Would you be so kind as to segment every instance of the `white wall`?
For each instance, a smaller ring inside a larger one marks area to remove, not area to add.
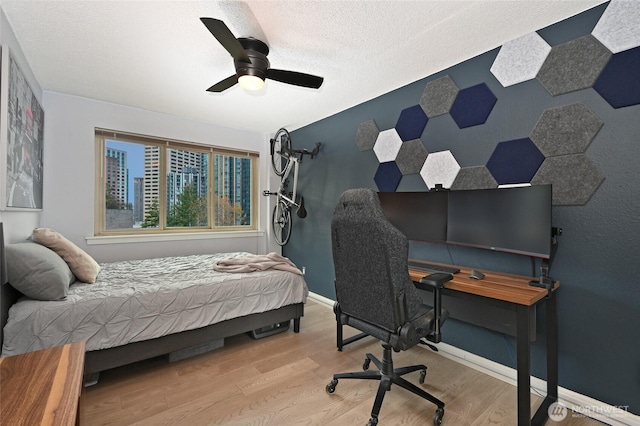
[[[0,44],[3,50],[9,48],[12,55],[18,64],[37,99],[42,105],[42,91],[29,66],[10,26],[4,13],[0,9]],[[5,238],[7,242],[15,242],[24,239],[24,236],[30,234],[34,227],[38,226],[40,215],[40,211],[0,211],[0,222],[4,222],[4,228]],[[0,185],[5,185],[7,184],[4,170],[0,170]],[[0,142],[4,144],[4,149],[0,149],[0,153],[6,156],[6,137],[4,137],[5,142]],[[0,131],[7,132],[4,128]],[[45,114],[45,123],[46,121],[46,112]]]
[[[178,241],[162,241],[113,244],[87,244],[86,237],[92,237],[94,229],[95,127],[188,141],[250,150],[260,152],[260,176],[259,193],[266,189],[270,178],[268,142],[269,135],[221,127],[154,112],[48,91],[43,92],[45,116],[44,177],[44,206],[40,226],[57,230],[85,250],[100,262],[151,257],[241,250],[262,253],[273,250],[273,246],[267,242],[270,207],[270,199],[258,195],[260,227],[263,232],[258,236],[203,239],[186,239]]]

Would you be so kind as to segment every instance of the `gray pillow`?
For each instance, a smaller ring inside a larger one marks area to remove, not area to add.
[[[39,244],[29,242],[25,243],[10,244],[6,246],[7,271],[10,284],[16,289],[29,298],[40,300],[57,300],[65,298],[70,284],[75,281],[75,277],[66,262],[60,256],[50,249]]]

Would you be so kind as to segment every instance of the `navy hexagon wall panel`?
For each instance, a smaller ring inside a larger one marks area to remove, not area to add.
[[[498,143],[486,164],[461,167],[451,150],[429,154],[421,139],[428,122],[448,113],[460,129],[485,124],[497,101],[495,94],[483,83],[461,90],[448,74],[427,83],[418,104],[402,110],[395,127],[380,131],[373,120],[361,123],[356,136],[356,144],[361,151],[373,149],[379,164],[374,180],[380,190],[395,191],[405,175],[419,173],[428,189],[437,182],[453,189],[476,189],[523,183],[540,184],[550,183],[554,185],[553,204],[558,205],[580,205],[588,202],[605,178],[585,153],[605,123],[590,108],[591,104],[580,102],[580,94],[571,94],[564,106],[556,100],[549,102],[528,137],[520,139],[523,135],[513,135],[514,139]],[[588,29],[556,43],[550,43],[541,30],[504,44],[494,59],[489,71],[506,91],[514,86],[534,78],[554,97],[591,88],[614,108],[632,107],[640,103],[640,0],[611,0],[590,34]],[[486,140],[493,146],[496,140]]]
[[[394,192],[397,188],[403,175],[394,161],[388,162],[380,163],[376,172],[374,180],[380,192]]]
[[[460,129],[467,128],[485,123],[497,100],[497,98],[485,83],[482,83],[462,90],[461,89],[451,109],[450,114]]]
[[[529,183],[535,175],[545,158],[532,141],[528,138],[508,141],[498,143],[486,166],[499,185]]]
[[[420,105],[415,105],[402,111],[395,127],[398,134],[403,141],[408,141],[420,138],[425,127],[428,121],[428,119],[424,111]]]
[[[598,78],[593,88],[614,108],[620,108],[640,104],[640,47],[635,48],[614,54]]]

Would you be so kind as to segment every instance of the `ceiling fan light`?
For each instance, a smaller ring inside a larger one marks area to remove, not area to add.
[[[264,85],[264,80],[258,76],[252,75],[243,75],[238,78],[239,85],[244,89],[251,91],[256,91],[261,90]]]

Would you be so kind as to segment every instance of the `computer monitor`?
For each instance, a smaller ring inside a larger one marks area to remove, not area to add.
[[[380,200],[385,215],[390,222],[411,240],[443,243],[447,241],[447,214],[448,204],[447,191],[432,191],[430,192],[378,192]]]
[[[450,191],[448,201],[447,243],[513,253],[547,259],[551,257],[551,217],[552,195],[551,185],[535,185],[537,186],[495,189]]]

